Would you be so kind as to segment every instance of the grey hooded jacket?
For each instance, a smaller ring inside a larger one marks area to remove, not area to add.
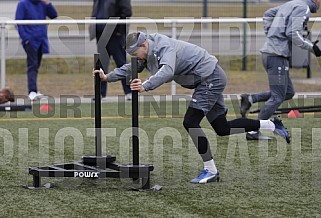
[[[147,40],[149,45],[146,64],[141,62],[138,65],[138,71],[141,72],[145,67],[149,71],[151,75],[143,84],[145,91],[153,90],[163,84],[173,80],[185,88],[194,88],[202,81],[212,75],[218,61],[215,57],[209,54],[205,49],[190,43],[170,38],[164,35],[157,33],[147,35]],[[129,63],[115,69],[107,75],[107,81],[112,82],[128,77],[131,73],[131,64]]]
[[[263,19],[264,23],[264,27],[265,33],[267,37],[266,41],[264,45],[260,51],[264,53],[286,57],[291,57],[292,43],[300,48],[305,49],[312,51],[312,47],[313,45],[311,41],[303,37],[303,33],[306,28],[310,15],[310,13],[314,13],[318,10],[318,6],[316,4],[313,0],[294,0],[285,3],[277,7],[272,8],[266,11]]]

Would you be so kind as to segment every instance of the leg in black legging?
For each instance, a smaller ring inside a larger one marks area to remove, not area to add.
[[[260,121],[246,118],[239,118],[229,121],[227,121],[226,117],[223,113],[210,123],[213,128],[218,135],[220,136],[224,136],[234,134],[242,133],[252,131],[258,131],[260,127]]]
[[[201,120],[204,118],[204,112],[201,110],[189,107],[185,115],[183,123],[184,128],[187,130],[194,143],[198,150],[198,151],[202,158],[204,162],[208,161],[212,159],[212,155],[207,138],[205,134],[201,128],[200,125]]]

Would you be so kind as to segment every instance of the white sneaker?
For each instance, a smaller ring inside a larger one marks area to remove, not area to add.
[[[37,92],[30,92],[28,96],[31,101],[36,100],[43,97],[45,96],[41,93],[39,92],[35,93]]]
[[[108,100],[107,96],[105,97],[101,97],[101,101],[107,101]]]
[[[32,101],[36,99],[37,93],[35,92],[30,92],[28,95],[29,99]]]
[[[40,97],[45,96],[43,94],[38,91],[37,93],[37,97]]]
[[[132,99],[132,93],[128,93],[127,95],[126,93],[126,99],[127,101],[131,101]]]

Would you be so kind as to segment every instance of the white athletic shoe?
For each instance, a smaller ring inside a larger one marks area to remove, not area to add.
[[[132,99],[132,93],[128,93],[127,95],[126,93],[126,99],[127,101],[131,101]]]
[[[101,97],[101,101],[107,101],[108,99],[106,95],[105,97]]]
[[[45,97],[42,93],[38,92],[37,93],[35,92],[30,92],[28,96],[31,101],[33,101],[39,99],[43,97]]]
[[[37,94],[38,97],[45,96],[43,94],[38,91]]]

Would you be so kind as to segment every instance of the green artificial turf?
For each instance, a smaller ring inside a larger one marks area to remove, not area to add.
[[[66,109],[66,105],[55,105],[55,114],[39,117],[38,106],[34,105],[33,112],[20,112],[13,116],[8,113],[1,114],[0,125],[0,193],[1,197],[0,210],[0,217],[236,217],[315,217],[320,215],[319,203],[321,199],[320,186],[321,153],[320,142],[320,114],[304,114],[303,118],[289,119],[282,115],[284,123],[292,134],[292,143],[288,144],[281,138],[265,132],[269,136],[273,137],[273,141],[246,141],[244,134],[222,137],[216,136],[205,119],[201,124],[209,137],[215,161],[221,173],[221,182],[202,185],[192,185],[188,181],[195,177],[202,166],[201,160],[182,125],[182,121],[186,106],[185,102],[178,103],[164,102],[144,103],[140,104],[140,147],[141,161],[154,164],[155,168],[151,175],[151,184],[163,185],[163,190],[159,192],[130,192],[131,179],[107,179],[43,178],[43,183],[52,182],[56,187],[52,189],[30,190],[21,187],[32,183],[32,176],[28,175],[28,167],[60,162],[79,161],[82,154],[94,154],[94,138],[87,132],[94,127],[91,104],[82,104],[74,110]],[[131,162],[131,144],[129,135],[131,123],[130,114],[131,104],[102,103],[102,130],[111,134],[104,142],[103,153],[111,153],[117,156],[117,162]],[[238,102],[228,102],[229,111],[228,120],[238,116]],[[304,104],[314,104],[312,99]],[[299,104],[294,99],[291,104]]]

